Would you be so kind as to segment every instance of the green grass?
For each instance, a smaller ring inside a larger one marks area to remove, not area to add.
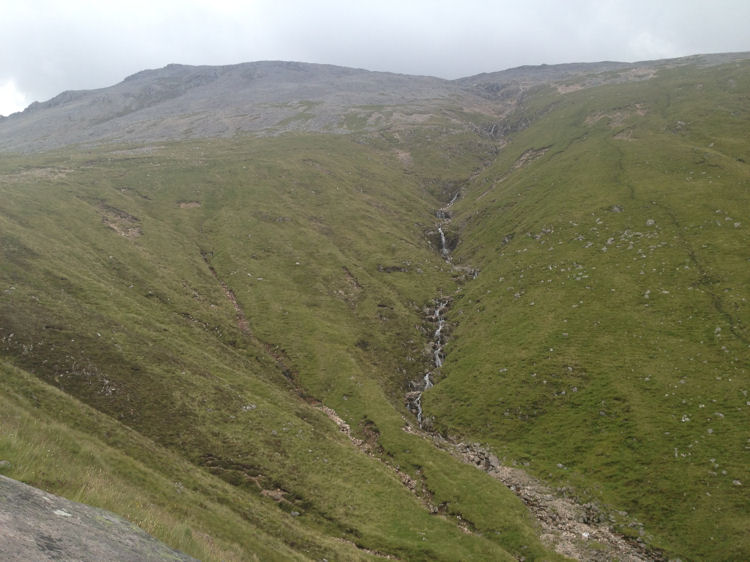
[[[264,140],[242,139],[171,144],[143,156],[104,148],[85,153],[69,152],[4,160],[0,225],[3,253],[0,349],[9,367],[4,421],[15,408],[22,417],[30,406],[12,393],[29,381],[93,407],[113,427],[173,458],[206,482],[187,504],[175,491],[175,480],[162,461],[140,453],[134,443],[110,445],[95,426],[78,429],[76,414],[52,412],[43,426],[33,425],[1,451],[14,467],[13,477],[119,512],[174,546],[205,559],[292,557],[350,559],[382,552],[410,559],[510,558],[515,553],[546,557],[533,523],[519,501],[503,487],[402,430],[406,422],[403,394],[406,381],[420,377],[429,358],[423,351],[422,309],[440,289],[454,290],[452,274],[430,243],[434,209],[440,205],[427,181],[402,166],[392,150],[333,136],[287,136]],[[369,456],[353,445],[315,405],[316,399],[333,408],[357,430],[366,420],[380,432],[380,453]],[[59,456],[85,437],[91,441],[60,482],[29,469],[50,470],[52,459],[38,455],[58,427],[71,431],[55,448]],[[449,503],[448,515],[434,515],[403,483],[394,466],[420,480],[431,495]],[[212,498],[216,486],[225,491],[214,512],[192,523],[184,517]],[[249,329],[244,332],[224,288],[235,296]],[[459,514],[475,527],[468,535],[457,524]],[[153,474],[147,488],[137,493],[143,473]],[[123,493],[107,496],[112,480]],[[106,457],[112,455],[123,468],[117,471]],[[228,534],[212,551],[212,539]],[[283,502],[268,496],[282,489]],[[93,462],[100,447],[106,460]]]
[[[733,65],[714,69],[666,71],[651,81],[541,97],[522,110],[545,115],[516,136],[497,161],[470,185],[455,210],[463,239],[455,258],[481,269],[481,276],[466,287],[450,313],[456,324],[444,371],[445,379],[425,396],[425,408],[443,430],[485,441],[510,459],[524,460],[536,474],[549,481],[573,485],[582,493],[640,518],[656,544],[680,555],[702,559],[730,559],[747,556],[748,470],[748,320],[748,227],[750,169],[740,159],[750,148],[746,138],[748,66]],[[544,155],[520,168],[512,166],[525,150],[550,147]]]
[[[196,468],[184,459],[30,375],[3,362],[2,367],[2,411],[3,431],[0,437],[0,457],[11,460],[11,466],[2,470],[4,475],[18,479],[78,501],[102,507],[120,514],[160,539],[181,550],[201,559],[228,560],[289,558],[297,555],[285,542],[307,535],[307,540],[322,552],[332,549],[344,556],[356,556],[357,550],[319,540],[283,518],[275,507],[260,501],[255,495],[240,491]],[[247,533],[248,519],[253,521],[254,533]],[[291,526],[284,534],[278,531]]]
[[[535,88],[504,124],[513,133],[501,150],[480,133],[489,117],[443,105],[422,122],[390,121],[399,108],[363,107],[341,119],[352,135],[287,135],[165,143],[148,152],[117,145],[2,158],[0,171],[0,457],[12,463],[6,475],[120,513],[164,541],[201,559],[366,559],[386,554],[406,559],[555,559],[538,541],[539,528],[517,497],[487,475],[454,459],[403,428],[416,423],[404,406],[406,386],[430,368],[430,332],[424,309],[439,295],[453,295],[446,363],[422,402],[438,431],[487,444],[502,458],[519,463],[553,486],[572,487],[578,497],[607,505],[628,535],[631,516],[642,522],[647,542],[683,559],[746,559],[748,498],[748,257],[748,67],[734,65],[666,70],[650,81],[597,87],[561,95],[552,88]],[[439,257],[435,213],[460,188],[448,234],[458,240],[453,263],[481,271],[469,281]],[[373,440],[369,453],[354,444],[317,406],[333,407],[358,437]],[[388,128],[370,131],[371,111],[387,116]],[[306,119],[315,104],[303,101],[298,117]]]

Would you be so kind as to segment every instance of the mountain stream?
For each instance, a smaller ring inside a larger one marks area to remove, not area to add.
[[[540,523],[542,530],[542,540],[560,554],[579,560],[596,561],[616,559],[630,562],[641,561],[660,561],[664,559],[658,550],[648,548],[641,539],[627,538],[611,529],[615,520],[598,506],[592,503],[581,504],[563,494],[557,493],[519,468],[504,465],[492,452],[477,443],[465,444],[432,432],[429,423],[425,423],[422,401],[423,392],[434,386],[433,374],[442,367],[445,355],[444,349],[446,342],[446,311],[452,299],[441,295],[434,299],[426,319],[435,326],[432,337],[432,368],[420,379],[409,383],[410,391],[406,393],[406,406],[416,417],[420,430],[415,430],[408,423],[404,430],[430,439],[437,447],[449,452],[464,462],[475,466],[501,482],[517,495],[527,506]],[[457,191],[448,204],[435,212],[440,240],[440,255],[454,269],[470,274],[471,279],[477,278],[477,270],[457,267],[453,263],[451,252],[444,229],[451,221],[450,208],[460,195]],[[642,525],[631,519],[630,526],[642,529]]]
[[[433,369],[439,369],[443,366],[445,339],[444,330],[446,326],[445,313],[451,299],[441,296],[433,300],[434,306],[426,318],[436,326],[432,338],[432,357]],[[407,408],[416,416],[419,427],[423,427],[422,393],[433,386],[433,370],[428,370],[420,381],[411,381],[410,386],[411,390],[406,395]],[[436,211],[435,215],[439,222],[437,228],[440,238],[440,253],[444,260],[452,266],[452,260],[448,243],[443,227],[449,223],[451,218],[449,209],[459,197],[459,192],[456,192],[448,204]]]

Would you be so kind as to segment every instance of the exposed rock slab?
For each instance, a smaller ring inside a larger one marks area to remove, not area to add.
[[[131,523],[110,512],[62,498],[0,475],[0,560],[9,561],[79,560],[84,561],[119,561],[196,560],[170,548],[149,535]]]

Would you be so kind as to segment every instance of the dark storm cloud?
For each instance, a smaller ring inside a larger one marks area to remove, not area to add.
[[[718,0],[710,3],[691,0],[631,1],[584,0],[521,2],[471,0],[457,1],[432,0],[362,2],[316,1],[150,0],[110,1],[0,0],[0,115],[19,108],[18,104],[49,98],[66,89],[87,89],[108,86],[135,72],[175,62],[187,64],[227,64],[255,60],[292,60],[327,63],[378,70],[452,78],[528,64],[607,60],[643,60],[699,53],[750,50],[746,24],[750,19],[750,4],[745,0]]]

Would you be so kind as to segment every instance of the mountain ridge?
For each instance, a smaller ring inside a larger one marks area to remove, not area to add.
[[[260,61],[221,66],[171,64],[159,69],[149,69],[134,73],[115,85],[99,89],[66,91],[44,102],[34,102],[23,111],[7,117],[0,122],[0,151],[31,151],[57,148],[70,144],[92,145],[105,142],[140,142],[248,134],[270,135],[293,131],[344,133],[365,129],[372,130],[388,125],[398,126],[435,118],[449,118],[458,110],[501,117],[516,103],[525,90],[536,85],[570,82],[565,88],[576,88],[650,78],[657,69],[693,64],[714,65],[747,58],[750,53],[727,53],[631,63],[614,62],[568,63],[553,65],[524,66],[451,80],[319,64],[281,61]],[[581,76],[589,76],[587,81],[575,83]],[[502,107],[497,107],[498,100],[505,102]],[[383,116],[381,109],[392,114]]]

